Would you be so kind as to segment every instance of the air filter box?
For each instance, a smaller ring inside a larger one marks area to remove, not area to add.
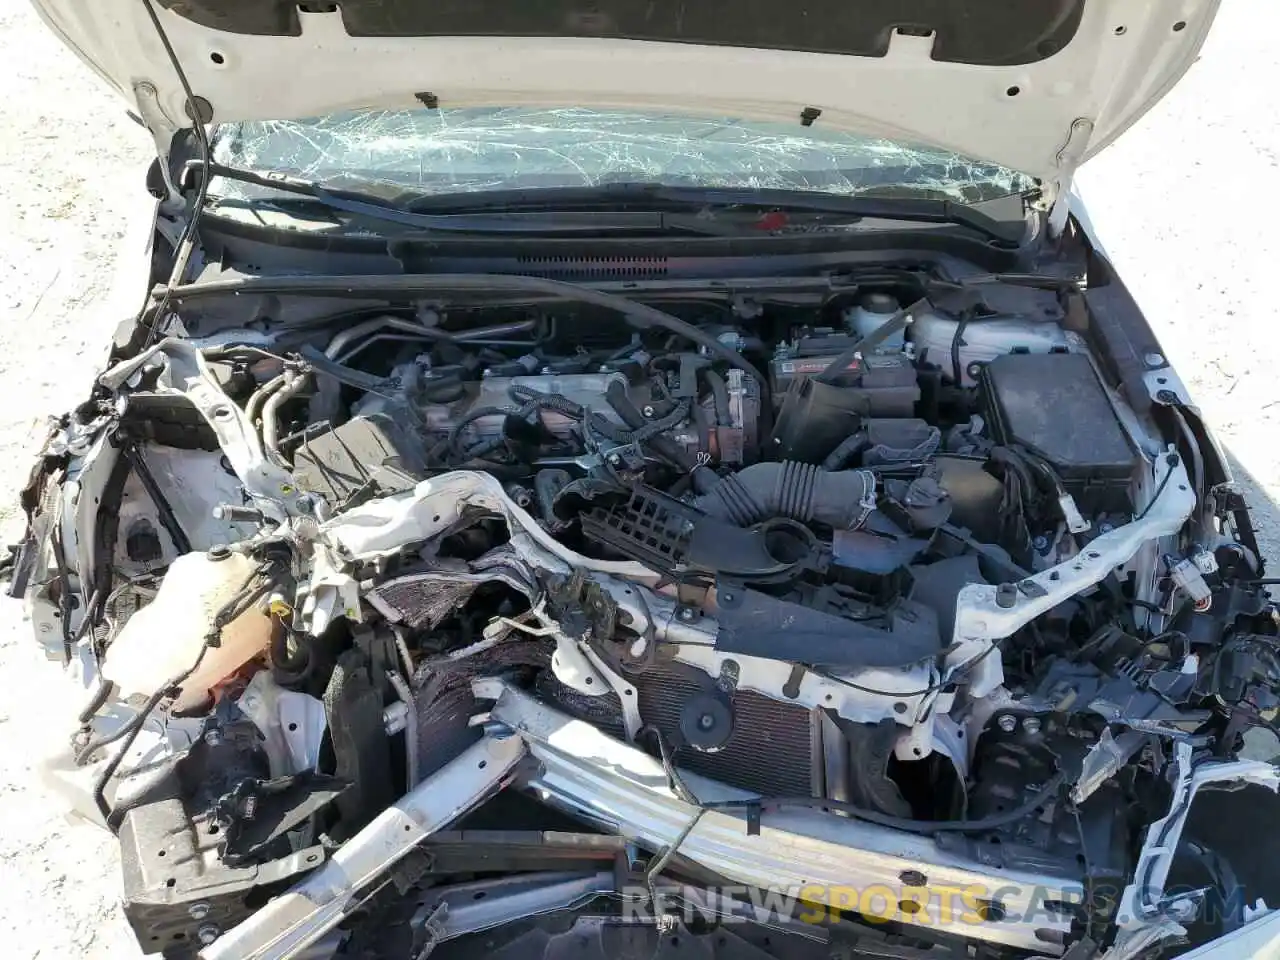
[[[1037,354],[1023,353],[998,356],[983,367],[978,382],[992,440],[1004,446],[1019,445],[1052,465],[1081,510],[1087,515],[1111,511],[1124,512],[1130,510],[1129,486],[1138,458],[1087,355],[1062,353]]]

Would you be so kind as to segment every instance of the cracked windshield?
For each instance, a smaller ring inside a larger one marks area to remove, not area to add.
[[[214,143],[215,159],[222,164],[258,171],[275,171],[319,181],[341,176],[372,184],[391,184],[422,193],[452,193],[530,187],[587,187],[616,182],[657,182],[665,185],[741,189],[799,189],[847,195],[862,194],[926,196],[972,203],[1033,189],[1032,179],[1001,167],[946,152],[893,141],[800,124],[587,109],[471,108],[349,112],[305,121],[248,122],[218,127]],[[211,192],[224,199],[263,197],[265,188],[217,180]]]

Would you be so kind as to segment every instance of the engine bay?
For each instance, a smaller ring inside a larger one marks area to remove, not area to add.
[[[272,956],[260,920],[337,862],[365,913],[422,934],[430,919],[400,917],[403,897],[486,875],[485,857],[448,870],[448,841],[427,831],[399,855],[391,889],[361,887],[351,865],[390,812],[446,795],[464,757],[503,773],[434,830],[521,797],[496,823],[634,842],[654,917],[663,916],[663,871],[765,887],[791,875],[773,846],[783,830],[870,858],[830,867],[830,884],[907,876],[1013,892],[978,897],[978,923],[960,926],[929,906],[895,913],[916,956],[961,931],[995,955],[1096,956],[1075,946],[1107,944],[1123,960],[1174,934],[1154,919],[1172,854],[1156,822],[1176,825],[1200,782],[1237,779],[1276,787],[1272,768],[1235,759],[1242,734],[1273,719],[1280,680],[1276,617],[1238,497],[1211,485],[1187,410],[1135,411],[1091,341],[1068,282],[959,284],[928,270],[895,268],[869,273],[820,305],[698,286],[650,297],[559,291],[549,281],[498,307],[462,295],[316,315],[305,323],[202,333],[199,301],[178,304],[167,336],[117,359],[89,402],[57,426],[26,498],[31,527],[13,575],[53,656],[101,671],[56,779],[119,835],[125,855],[125,911],[143,946],[173,956]],[[297,922],[338,956],[367,956],[350,913]],[[819,866],[787,887],[824,882]],[[528,760],[501,753],[514,737]]]

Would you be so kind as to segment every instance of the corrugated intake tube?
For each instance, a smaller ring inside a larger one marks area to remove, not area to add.
[[[803,523],[819,522],[837,529],[853,529],[863,522],[874,507],[875,475],[869,471],[857,470],[826,472],[817,466],[793,461],[761,463],[746,468],[721,480],[712,490],[695,501],[695,506],[708,515],[729,521],[738,526],[748,526],[775,517],[786,517]]]

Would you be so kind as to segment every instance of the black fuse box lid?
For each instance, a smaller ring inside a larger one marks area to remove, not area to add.
[[[984,367],[978,380],[993,439],[1002,445],[1019,444],[1048,461],[1070,487],[1072,482],[1129,481],[1138,458],[1088,357],[1082,354],[1051,353],[1043,354],[1009,354],[995,358]]]

